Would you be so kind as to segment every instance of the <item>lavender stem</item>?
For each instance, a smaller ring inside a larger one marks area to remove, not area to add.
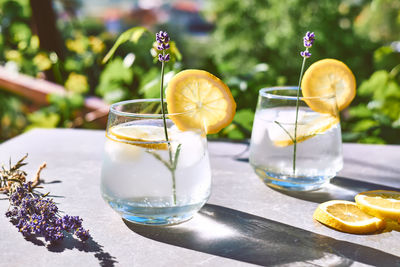
[[[307,57],[303,57],[303,60],[300,74],[298,86],[297,90],[296,109],[295,125],[294,136],[294,141],[293,160],[293,176],[295,176],[296,172],[296,165],[297,147],[297,127],[298,119],[299,103],[300,91],[301,81],[304,69],[306,58]],[[307,47],[306,52],[308,52],[308,48]]]

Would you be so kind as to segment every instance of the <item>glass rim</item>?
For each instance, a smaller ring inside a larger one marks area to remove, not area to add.
[[[270,93],[272,91],[297,90],[300,87],[296,86],[276,86],[274,87],[266,87],[259,90],[259,94],[260,96],[272,99],[292,100],[296,101],[298,96],[294,96],[282,95]],[[336,95],[337,94],[333,93],[329,95],[320,96],[310,97],[299,96],[299,100],[314,100],[321,99],[319,100],[336,98]]]
[[[157,102],[161,103],[161,100],[158,98],[150,98],[148,99],[135,99],[122,101],[111,104],[109,109],[110,113],[112,113],[119,116],[129,117],[146,118],[160,118],[164,115],[161,113],[157,114],[153,113],[145,113],[129,112],[125,111],[117,110],[117,107],[130,104],[149,103],[157,103]],[[188,111],[177,113],[165,113],[165,116],[169,117],[172,116],[186,115],[195,112],[195,110],[188,110]],[[165,105],[166,104],[166,100],[164,100]]]

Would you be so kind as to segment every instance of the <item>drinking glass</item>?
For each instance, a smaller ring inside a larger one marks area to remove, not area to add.
[[[269,186],[285,190],[303,191],[317,189],[336,175],[343,165],[342,152],[341,129],[335,94],[318,97],[301,97],[301,91],[297,106],[297,87],[271,87],[260,90],[252,131],[249,160],[257,175]],[[297,127],[296,123],[296,112],[297,114]]]
[[[106,202],[125,219],[135,223],[153,225],[166,225],[179,223],[189,219],[205,204],[210,195],[211,175],[206,136],[204,129],[189,129],[181,130],[172,122],[182,116],[191,117],[191,111],[177,114],[165,114],[165,119],[168,141],[166,141],[160,100],[154,99],[146,99],[144,100],[132,100],[113,104],[110,108],[107,127],[101,176],[101,193]]]

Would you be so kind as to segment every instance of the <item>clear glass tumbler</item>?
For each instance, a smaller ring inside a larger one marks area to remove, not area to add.
[[[272,87],[259,90],[259,97],[252,132],[250,148],[250,162],[256,173],[267,185],[278,189],[304,191],[317,189],[336,175],[343,165],[342,152],[341,129],[335,94],[319,97],[301,97],[301,90],[297,108],[297,87]],[[297,127],[296,123],[296,112],[297,114]]]
[[[173,122],[181,116],[189,116],[190,112],[179,114],[165,114],[165,120],[167,127],[168,141],[166,141],[163,123],[164,119],[161,113],[161,101],[154,99],[145,99],[120,102],[112,105],[109,113],[101,177],[101,190],[104,200],[125,219],[139,224],[160,225],[176,224],[189,219],[205,204],[209,197],[211,184],[211,173],[207,147],[206,135],[203,129],[193,129],[182,131],[177,128]]]

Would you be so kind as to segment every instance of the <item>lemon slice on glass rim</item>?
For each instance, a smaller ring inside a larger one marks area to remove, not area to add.
[[[193,129],[204,129],[207,134],[213,134],[218,132],[232,122],[236,109],[236,104],[227,85],[218,78],[210,73],[202,70],[196,70],[192,69],[182,71],[173,77],[168,84],[166,92],[166,99],[168,111],[171,114],[187,113],[185,115],[173,116],[169,117],[181,131]]]
[[[333,200],[322,203],[318,206],[314,213],[313,218],[318,221],[337,230],[344,232],[355,234],[366,234],[375,232],[381,230],[385,227],[385,221],[378,218],[372,216],[366,213],[358,208],[356,203],[348,201],[340,200]]]
[[[341,61],[334,59],[324,59],[314,63],[308,68],[304,74],[301,85],[304,102],[313,110],[322,115],[310,116],[316,118],[308,119],[307,117],[303,124],[300,119],[297,129],[297,143],[305,141],[318,134],[324,133],[339,122],[338,110],[342,110],[348,106],[355,97],[356,87],[355,77],[349,68]],[[291,145],[294,143],[289,134],[294,137],[294,126],[286,127],[286,133],[274,126],[276,134],[270,134],[270,138],[276,146],[282,147]]]
[[[169,114],[168,116],[175,124],[179,130],[184,131],[194,129],[203,129],[208,134],[216,133],[231,123],[235,114],[236,104],[227,85],[218,78],[208,72],[201,70],[184,70],[173,77],[169,83],[166,92],[166,100]],[[165,141],[165,137],[164,128],[159,126],[139,125],[118,125],[109,129],[107,136],[112,140],[152,149],[164,150],[168,149],[168,145]],[[173,135],[169,137],[173,140]],[[168,130],[170,136],[172,133]]]
[[[305,98],[304,100],[310,108],[317,112],[324,113],[332,113],[331,103],[330,105],[323,99],[308,99],[306,98],[320,97],[335,94],[338,110],[340,111],[347,107],[351,103],[355,96],[356,92],[356,81],[354,75],[347,65],[340,61],[335,59],[323,59],[312,64],[305,72],[301,84],[302,93]]]

